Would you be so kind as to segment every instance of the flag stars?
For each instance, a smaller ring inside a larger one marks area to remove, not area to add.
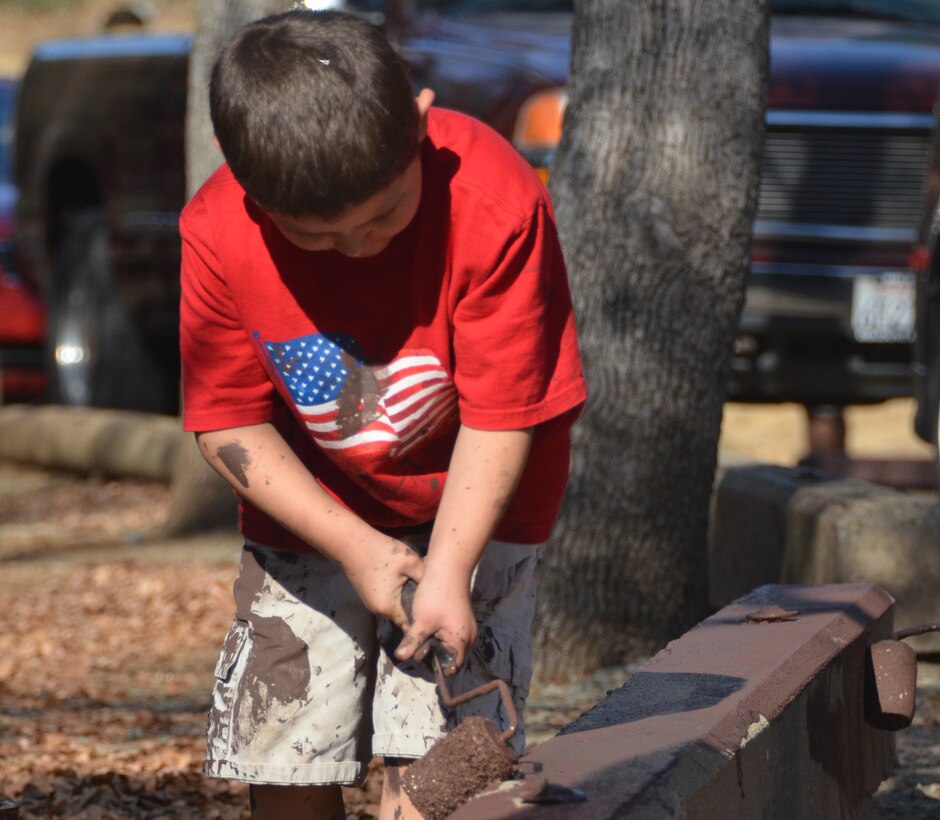
[[[318,334],[279,343],[264,343],[264,348],[268,353],[271,362],[280,375],[295,401],[306,405],[323,403],[335,400],[342,390],[350,373],[343,365],[343,357],[355,347],[355,341],[350,337],[331,336],[327,337]]]

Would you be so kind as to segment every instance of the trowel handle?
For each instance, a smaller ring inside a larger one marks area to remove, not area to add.
[[[896,640],[902,640],[906,638],[931,632],[940,632],[940,621],[934,623],[924,624],[916,627],[912,627],[895,632],[891,637]]]
[[[401,603],[410,624],[413,619],[413,603],[415,594],[417,587],[417,583],[413,580],[409,578],[406,582],[402,589],[401,596]]]
[[[494,690],[498,690],[507,718],[507,727],[499,736],[500,742],[505,743],[517,732],[518,717],[508,684],[503,679],[495,678],[487,683],[456,696],[451,695],[443,670],[454,664],[456,657],[440,641],[432,638],[430,655],[439,691],[442,701],[447,708],[453,708]],[[401,595],[402,605],[410,623],[413,616],[413,600],[418,584],[410,579],[404,585]]]
[[[453,652],[435,638],[429,639],[431,656],[439,663],[442,668],[447,669],[454,666],[456,658]],[[414,596],[418,585],[413,579],[408,579],[402,589],[401,596],[402,605],[409,622],[413,621],[413,606]]]

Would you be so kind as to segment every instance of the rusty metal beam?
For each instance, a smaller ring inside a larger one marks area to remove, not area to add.
[[[871,815],[871,795],[893,766],[893,735],[870,726],[864,718],[864,683],[868,645],[892,633],[892,598],[872,584],[807,586],[766,585],[726,607],[666,647],[622,687],[522,761],[523,780],[508,782],[462,807],[452,817],[456,820],[511,818],[751,818],[759,816],[853,818]],[[583,791],[587,802],[547,805],[522,802],[546,783],[556,786],[560,797]]]

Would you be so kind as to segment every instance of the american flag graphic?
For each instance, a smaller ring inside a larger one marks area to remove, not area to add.
[[[373,366],[366,364],[358,353],[359,347],[355,339],[347,335],[318,333],[282,342],[265,342],[264,346],[273,365],[287,388],[313,439],[326,450],[386,451],[391,456],[400,457],[456,416],[457,393],[449,375],[435,355],[428,350],[403,350],[398,358],[386,365]]]

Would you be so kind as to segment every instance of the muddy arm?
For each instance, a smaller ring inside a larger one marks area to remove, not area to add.
[[[242,496],[327,557],[341,565],[370,611],[389,617],[400,625],[406,621],[400,600],[401,589],[407,579],[420,580],[422,573],[421,559],[400,542],[380,533],[334,499],[322,488],[271,424],[260,425],[197,433],[199,449],[206,461]]]

